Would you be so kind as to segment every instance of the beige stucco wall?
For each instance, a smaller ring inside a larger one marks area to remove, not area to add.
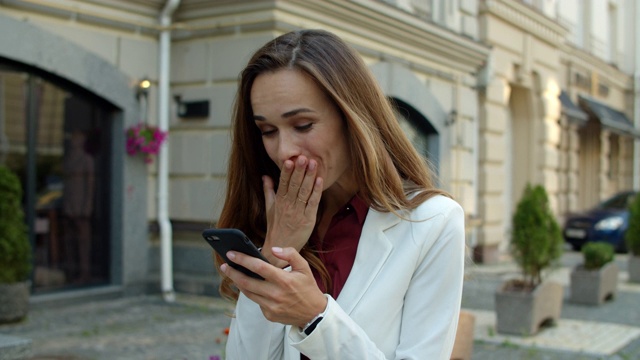
[[[49,16],[35,12],[23,11],[7,7],[2,7],[3,14],[31,23],[42,28],[46,31],[66,39],[97,55],[118,68],[133,79],[146,75],[151,77],[157,74],[157,55],[158,49],[157,38],[144,34],[96,26],[85,22],[77,21],[73,19]],[[149,23],[153,22],[153,18],[149,18]]]
[[[567,43],[573,29],[564,27],[514,1],[500,0],[482,3],[480,14],[480,33],[483,40],[492,46],[492,77],[485,90],[480,105],[480,170],[479,203],[484,226],[480,228],[478,240],[481,248],[489,248],[488,253],[482,253],[487,261],[497,260],[491,249],[507,250],[511,217],[526,182],[544,185],[549,195],[550,205],[560,221],[566,213],[585,209],[618,191],[631,188],[633,181],[633,145],[629,134],[620,136],[601,126],[597,120],[587,128],[579,126],[561,113],[561,106],[558,96],[561,90],[567,91],[575,103],[579,94],[588,95],[615,109],[628,112],[628,95],[632,88],[629,76],[597,57],[603,49],[594,49],[594,56]],[[579,89],[572,83],[577,71],[591,79],[593,85],[588,89]],[[605,85],[609,91],[605,94],[599,94],[598,84]],[[586,29],[591,29],[600,19],[587,24]]]
[[[209,221],[217,219],[224,191],[224,177],[229,144],[230,111],[235,92],[235,79],[251,53],[260,45],[278,34],[271,32],[234,35],[226,38],[207,38],[174,43],[173,51],[172,94],[184,101],[209,100],[211,115],[205,119],[180,119],[172,110],[171,175],[171,218],[192,221]],[[475,206],[476,183],[473,160],[475,146],[474,124],[477,120],[477,94],[473,87],[473,81],[458,71],[447,69],[445,75],[435,75],[411,68],[433,68],[435,64],[427,62],[401,64],[384,61],[377,57],[372,57],[366,42],[352,44],[363,51],[363,55],[388,96],[399,98],[414,107],[429,119],[440,135],[439,160],[441,185],[456,196],[471,214]],[[217,58],[212,52],[222,48],[226,58]],[[457,115],[452,124],[445,124],[454,110]],[[378,47],[375,52],[385,52]]]
[[[157,85],[158,77],[158,43],[157,36],[133,30],[127,30],[119,28],[111,28],[78,19],[62,17],[7,7],[2,9],[2,13],[30,23],[48,32],[74,43],[91,52],[110,63],[129,77],[131,88],[135,88],[141,79],[147,78]],[[155,217],[156,210],[155,203],[155,168],[153,164],[148,166],[149,175],[146,200],[148,209],[147,218]],[[156,86],[151,86],[148,98],[148,110],[147,121],[151,123],[157,123],[157,97]],[[124,11],[111,10],[108,16],[130,20],[131,16]],[[136,16],[135,21],[152,26],[156,20],[152,17]],[[94,81],[100,81],[100,74],[96,74]],[[95,11],[95,9],[89,9],[86,11]],[[145,121],[141,117],[140,121]]]
[[[182,101],[209,101],[209,118],[188,119],[177,117],[177,101],[172,102],[170,118],[171,124],[170,191],[170,218],[177,220],[200,222],[211,222],[217,220],[224,198],[228,155],[231,141],[230,130],[232,105],[235,97],[237,76],[253,51],[276,34],[271,31],[254,33],[242,33],[212,37],[178,40],[172,43],[171,92],[173,98],[178,98]]]
[[[567,91],[575,103],[579,94],[592,96],[632,118],[632,106],[629,101],[632,85],[630,76],[567,42],[576,36],[556,21],[514,0],[462,0],[446,2],[449,10],[446,17],[425,21],[414,14],[396,10],[387,3],[403,3],[411,12],[410,1],[330,0],[314,3],[293,0],[272,5],[266,1],[237,8],[226,7],[224,14],[211,10],[203,12],[194,7],[178,13],[179,28],[175,28],[171,51],[170,162],[170,219],[192,222],[212,222],[218,217],[225,188],[226,161],[230,142],[230,117],[238,73],[256,48],[268,40],[290,29],[319,27],[334,31],[358,49],[388,95],[406,101],[430,120],[440,135],[438,148],[441,186],[452,193],[463,206],[467,215],[480,217],[480,226],[472,243],[504,250],[508,243],[511,214],[526,182],[541,183],[547,188],[552,206],[559,219],[568,211],[580,210],[602,198],[633,185],[634,147],[630,138],[597,129],[592,136],[597,151],[591,157],[597,168],[596,174],[585,174],[584,130],[561,114],[558,96],[561,90]],[[126,24],[111,24],[80,16],[60,16],[12,6],[1,6],[3,13],[30,22],[79,45],[113,64],[130,78],[132,87],[144,76],[153,82],[149,97],[149,123],[157,122],[158,28],[155,12],[133,13],[113,7],[100,8],[101,2],[67,1]],[[182,101],[209,100],[211,114],[205,119],[182,119],[177,116],[177,97]],[[156,164],[148,165],[148,220],[156,217]],[[587,89],[576,86],[574,79],[577,72],[606,85],[609,89],[607,97],[599,96],[596,88]],[[560,12],[574,11],[575,1],[560,6]],[[591,182],[597,191],[587,194],[583,187]],[[597,21],[584,26],[591,29]]]
[[[218,218],[225,189],[226,164],[230,143],[230,126],[231,108],[235,93],[237,75],[257,47],[290,28],[323,28],[335,32],[357,48],[384,86],[388,96],[399,98],[420,111],[432,124],[439,134],[438,156],[440,184],[460,201],[470,215],[476,213],[477,194],[476,157],[477,150],[478,104],[477,86],[474,74],[483,59],[469,59],[469,54],[455,53],[450,44],[469,42],[468,37],[478,37],[476,20],[477,4],[475,0],[447,3],[447,18],[438,19],[439,26],[418,22],[410,15],[381,3],[353,1],[350,9],[341,10],[353,18],[351,24],[328,15],[343,7],[341,2],[317,3],[317,12],[295,1],[270,11],[264,3],[251,7],[239,8],[234,16],[232,8],[225,18],[213,12],[201,16],[190,10],[177,14],[182,31],[175,31],[171,52],[171,88],[169,156],[170,177],[169,190],[169,215],[171,219],[193,222],[211,222]],[[67,3],[52,5],[52,13],[41,13],[18,7],[6,8],[12,16],[31,22],[100,56],[129,76],[133,88],[138,80],[146,77],[152,81],[148,99],[148,122],[155,123],[158,117],[158,27],[156,17],[94,3],[78,2],[78,13],[68,17],[52,15],[60,9],[68,10]],[[386,30],[369,28],[364,23],[372,16],[400,23],[413,22],[415,35],[430,34],[443,45],[426,44],[436,49],[419,47],[410,37],[397,42]],[[178,101],[210,101],[210,116],[202,119],[184,119],[177,116]],[[156,213],[156,162],[148,166],[147,196],[148,218],[153,219]],[[278,25],[255,27],[255,23],[268,18],[278,19]],[[106,15],[109,25],[85,16],[101,12]],[[234,33],[216,29],[211,21],[235,28]],[[466,37],[443,39],[452,36],[451,30]],[[489,50],[479,45],[474,45],[486,54]],[[368,16],[356,13],[370,11]],[[335,7],[322,10],[322,6]]]
[[[221,207],[225,187],[226,159],[230,142],[229,130],[231,107],[235,91],[237,76],[253,51],[270,39],[284,32],[267,28],[263,31],[245,28],[243,24],[255,18],[254,14],[245,11],[232,18],[237,24],[234,34],[220,33],[202,37],[180,37],[173,42],[172,55],[172,94],[184,101],[210,100],[211,115],[205,119],[179,119],[172,108],[172,119],[170,215],[172,219],[191,221],[216,221]],[[460,63],[439,61],[445,56],[438,51],[427,52],[410,44],[385,41],[386,33],[362,29],[356,20],[348,26],[310,12],[293,17],[284,10],[274,10],[274,16],[293,27],[310,28],[323,28],[334,32],[351,43],[359,51],[378,79],[387,95],[401,99],[421,112],[439,132],[439,161],[441,186],[452,192],[470,214],[475,213],[477,186],[475,167],[477,108],[476,79],[468,71],[460,71]],[[364,1],[362,4],[376,8],[379,4]],[[456,114],[455,120],[448,124],[452,113]],[[465,31],[469,32],[469,21],[466,19]],[[463,5],[469,7],[469,0]]]
[[[480,105],[480,172],[479,201],[484,225],[480,228],[478,240],[482,247],[489,249],[481,257],[486,261],[496,261],[496,250],[505,251],[508,244],[512,213],[527,183],[544,185],[550,195],[550,202],[554,210],[559,209],[561,182],[558,173],[562,158],[559,148],[562,140],[559,122],[560,108],[558,97],[560,90],[558,75],[560,66],[557,40],[561,30],[546,23],[545,19],[529,16],[527,9],[512,7],[509,3],[497,1],[481,9],[481,32],[483,40],[492,45],[492,78],[485,90],[484,98]]]

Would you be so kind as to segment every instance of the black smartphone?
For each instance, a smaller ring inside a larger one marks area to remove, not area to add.
[[[254,278],[264,280],[261,276],[248,269],[229,260],[225,254],[229,251],[234,251],[243,253],[260,259],[268,263],[268,260],[264,257],[253,243],[241,230],[229,228],[219,229],[212,228],[203,231],[202,235],[205,240],[224,260],[228,265]]]

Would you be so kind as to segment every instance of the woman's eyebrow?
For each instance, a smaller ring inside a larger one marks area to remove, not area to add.
[[[286,118],[288,118],[296,115],[302,113],[314,112],[313,110],[306,108],[299,108],[283,113],[281,116],[281,117]]]
[[[281,115],[282,118],[289,118],[293,116],[297,115],[301,113],[311,113],[315,112],[315,111],[308,108],[299,108],[297,109],[291,110],[286,112]],[[253,118],[255,122],[256,121],[266,121],[266,118],[263,116],[254,114]]]

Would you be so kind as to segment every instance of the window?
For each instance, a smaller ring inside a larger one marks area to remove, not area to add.
[[[110,188],[109,177],[111,133],[109,121],[110,107],[84,91],[40,71],[0,59],[0,158],[21,180],[24,195],[23,202],[33,250],[34,272],[32,285],[34,293],[109,283],[110,245]]]

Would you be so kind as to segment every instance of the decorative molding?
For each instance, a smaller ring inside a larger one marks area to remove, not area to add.
[[[402,11],[388,4],[366,0],[333,0],[313,1],[301,0],[279,1],[258,1],[258,2],[242,1],[235,5],[226,4],[219,7],[215,5],[205,8],[184,10],[179,13],[173,39],[184,39],[217,35],[269,30],[282,32],[315,26],[339,32],[364,55],[384,61],[392,59],[414,69],[443,78],[451,79],[460,73],[475,74],[486,63],[491,49],[486,45],[438,25]]]
[[[363,0],[330,0],[320,1],[293,0],[285,2],[277,2],[278,8],[297,17],[313,21],[320,21],[334,28],[339,29],[386,48],[393,49],[398,53],[404,54],[444,65],[449,69],[453,69],[466,73],[476,73],[488,59],[490,48],[486,45],[431,22],[425,20],[382,2]],[[311,20],[308,16],[315,16]]]
[[[480,16],[489,14],[498,17],[511,25],[520,29],[524,32],[531,34],[544,41],[552,45],[557,47],[564,43],[569,31],[565,26],[521,2],[510,0],[486,0],[480,2]]]
[[[567,44],[562,47],[561,58],[561,62],[572,69],[573,72],[580,71],[583,76],[589,76],[590,73],[597,73],[599,78],[606,79],[606,83],[610,88],[619,88],[629,92],[633,87],[633,77],[625,73],[619,69],[600,58],[591,54],[584,50],[573,45]],[[583,71],[573,68],[577,65]],[[576,79],[572,78],[572,82]]]
[[[161,28],[157,21],[157,15],[147,9],[136,7],[127,8],[118,6],[114,3],[110,6],[106,6],[100,2],[68,0],[53,1],[43,0],[2,0],[0,3],[0,8],[4,7],[20,11],[24,11],[36,14],[42,14],[56,18],[69,20],[101,26],[128,32],[151,34],[156,34]]]
[[[484,44],[429,21],[422,19],[383,2],[364,0],[329,0],[319,1],[297,0],[282,1],[270,0],[222,0],[206,2],[184,2],[177,11],[172,26],[174,40],[179,40],[260,31],[288,31],[316,24],[324,28],[333,29],[349,35],[349,41],[368,55],[382,59],[391,56],[408,62],[416,69],[425,68],[428,72],[451,77],[461,73],[476,74],[488,59],[490,48]],[[3,5],[17,10],[42,14],[132,33],[154,36],[163,29],[152,14],[157,8],[158,0],[141,1],[63,0],[56,2],[41,0],[2,0]]]

